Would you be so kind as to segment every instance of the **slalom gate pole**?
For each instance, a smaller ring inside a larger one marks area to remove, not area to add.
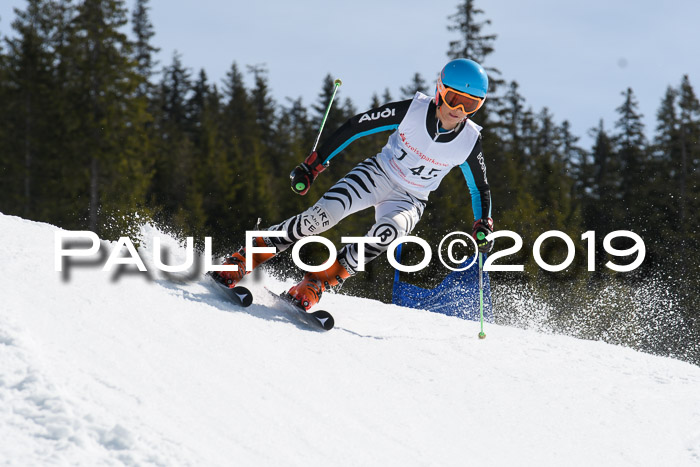
[[[485,339],[486,335],[484,332],[484,310],[483,287],[483,271],[482,260],[483,254],[479,251],[479,284],[480,306],[480,331],[478,335],[479,339]]]
[[[334,81],[334,89],[326,110],[325,114],[321,123],[317,137],[311,152],[316,151],[317,146],[321,136],[322,131],[329,113],[335,96],[338,89],[342,84],[342,82],[339,78]]]

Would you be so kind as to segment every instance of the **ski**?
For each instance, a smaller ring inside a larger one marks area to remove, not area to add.
[[[253,295],[248,288],[241,286],[230,288],[225,284],[219,281],[215,275],[209,272],[206,275],[214,285],[217,291],[237,305],[241,307],[247,307],[251,305],[253,301]]]
[[[334,327],[334,318],[328,311],[322,310],[309,312],[294,303],[294,299],[286,292],[278,294],[265,287],[265,290],[278,300],[284,307],[298,316],[306,323],[324,330],[327,331]]]
[[[334,318],[328,311],[322,310],[308,312],[301,307],[295,304],[291,296],[286,292],[278,294],[265,287],[265,290],[270,294],[292,314],[298,317],[307,324],[327,331],[334,327]],[[212,283],[217,291],[235,304],[241,307],[247,307],[251,305],[253,301],[253,296],[248,288],[241,286],[230,288],[225,284],[217,279],[216,275],[207,272],[206,276]]]

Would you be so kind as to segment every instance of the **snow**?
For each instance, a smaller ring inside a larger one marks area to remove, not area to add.
[[[294,321],[264,292],[263,284],[280,291],[292,284],[263,274],[261,282],[246,278],[257,303],[245,310],[233,308],[204,281],[169,281],[152,268],[152,237],[162,236],[174,263],[184,258],[184,249],[149,225],[143,228],[142,258],[151,272],[103,272],[97,263],[70,267],[67,275],[53,270],[55,227],[0,214],[0,282],[3,296],[0,313],[0,461],[4,465],[192,465],[321,466],[394,465],[681,466],[700,465],[700,368],[687,363],[601,343],[488,324],[486,340],[478,340],[478,323],[337,294],[324,295],[323,305],[335,314],[336,329],[320,333]],[[107,253],[115,243],[102,242]]]

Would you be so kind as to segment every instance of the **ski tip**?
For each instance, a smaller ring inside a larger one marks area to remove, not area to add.
[[[323,329],[327,331],[332,329],[334,326],[334,319],[332,315],[328,312],[324,310],[321,310],[310,313],[318,322]]]
[[[234,296],[234,299],[238,301],[242,307],[246,307],[250,306],[253,301],[253,296],[249,289],[245,287],[239,286],[235,286],[237,287],[232,288],[230,293]]]
[[[303,308],[297,305],[289,293],[285,291],[278,294],[266,288],[270,293],[284,302],[291,307],[303,317],[307,323],[312,321],[322,329],[328,331],[334,327],[334,318],[330,313],[324,310],[312,311],[307,311]]]

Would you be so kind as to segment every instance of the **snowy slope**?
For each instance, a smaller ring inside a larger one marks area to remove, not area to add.
[[[486,340],[477,340],[478,323],[341,295],[325,295],[324,305],[335,312],[336,328],[326,334],[302,328],[269,303],[260,283],[248,282],[260,303],[245,310],[234,309],[203,282],[178,283],[140,274],[113,275],[94,266],[71,269],[68,280],[54,270],[54,227],[0,214],[0,281],[3,299],[0,305],[0,465],[325,465],[396,465],[679,466],[700,465],[700,368],[673,359],[657,357],[606,344],[489,325]],[[264,282],[279,291],[290,285],[268,277]],[[149,236],[158,233],[146,228],[145,260],[149,258]],[[184,255],[177,249],[173,262]]]

